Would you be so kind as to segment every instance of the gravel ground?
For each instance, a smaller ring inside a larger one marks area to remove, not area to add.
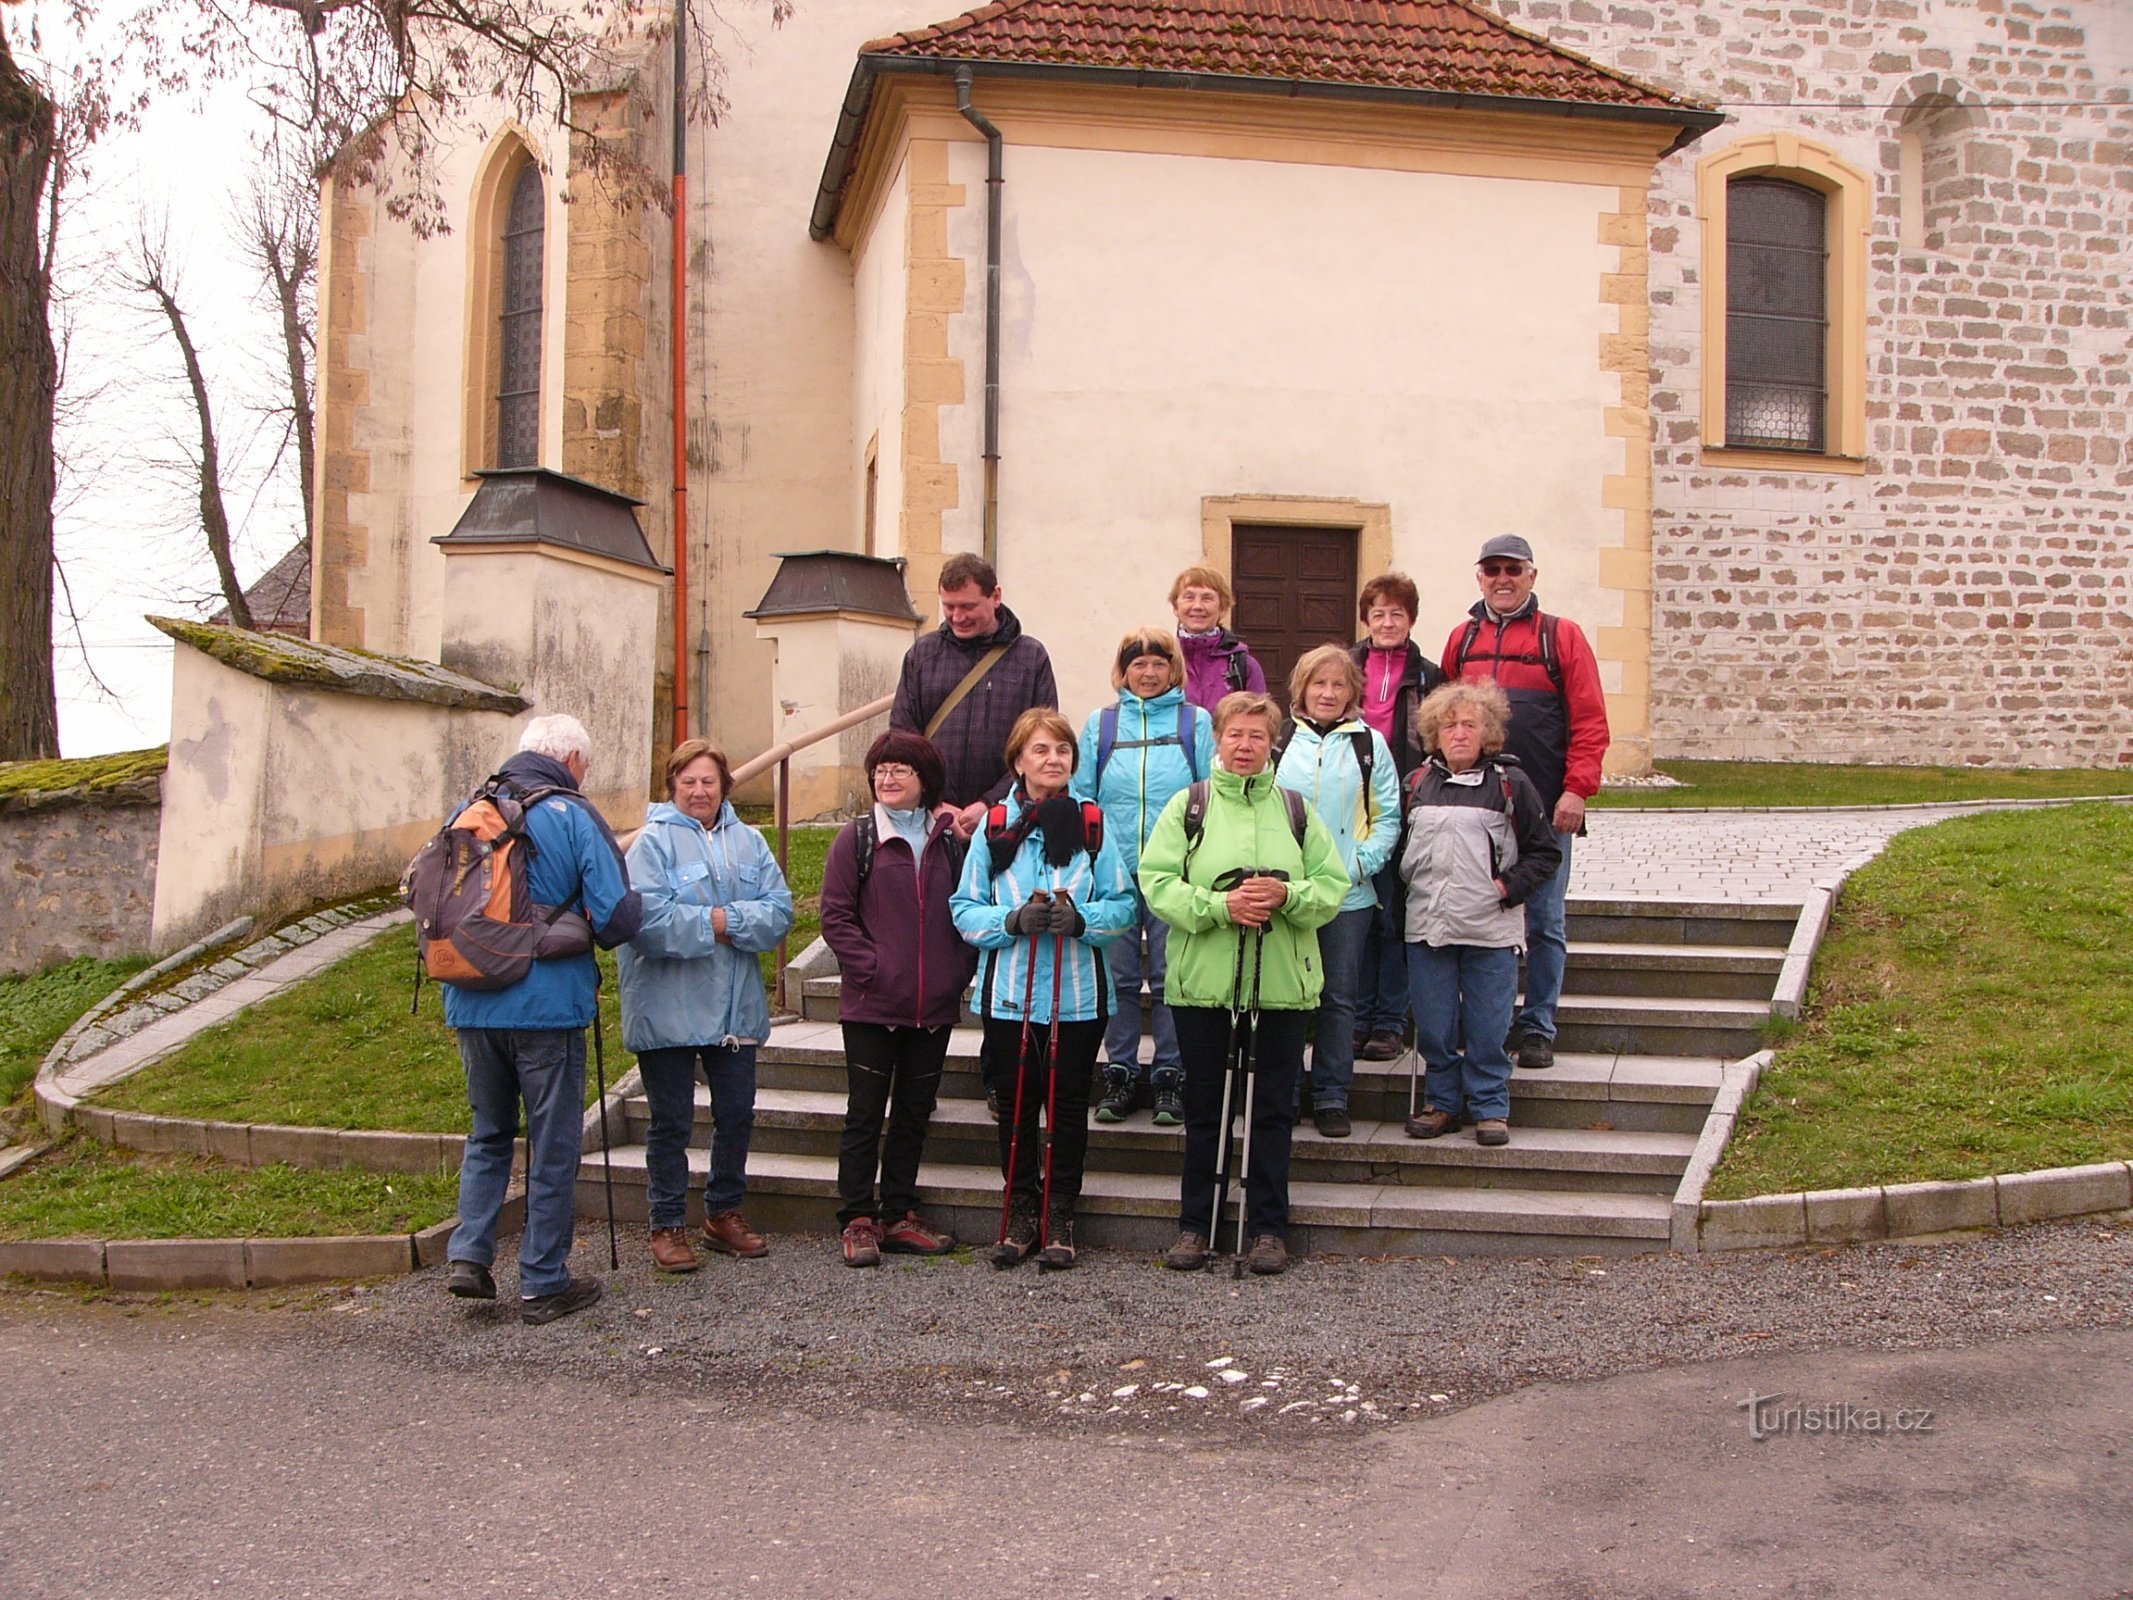
[[[1958,1348],[2019,1335],[2133,1327],[2133,1213],[2110,1219],[2037,1226],[1954,1242],[1701,1257],[1307,1260],[1275,1280],[1169,1273],[1144,1256],[1090,1250],[1072,1273],[999,1272],[977,1257],[890,1260],[871,1272],[844,1268],[829,1240],[781,1236],[766,1260],[713,1259],[694,1277],[667,1279],[649,1271],[633,1238],[601,1304],[543,1329],[517,1323],[508,1269],[495,1305],[449,1301],[437,1270],[361,1293],[321,1297],[322,1332],[386,1344],[397,1359],[447,1368],[559,1370],[630,1392],[661,1384],[831,1415],[861,1404],[923,1418],[1146,1434],[1296,1434],[1448,1413],[1538,1382],[1588,1379],[1732,1357],[1830,1349],[1890,1351]],[[582,1273],[606,1268],[605,1239],[586,1226],[573,1266]]]

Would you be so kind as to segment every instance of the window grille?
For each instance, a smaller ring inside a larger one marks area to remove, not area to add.
[[[507,467],[538,465],[544,223],[544,193],[539,169],[528,161],[514,182],[503,239],[503,284],[499,372],[497,465]]]
[[[1826,353],[1828,348],[1826,202],[1820,192],[1785,180],[1757,177],[1730,180],[1727,193],[1726,445],[1736,447],[1823,452],[1827,409]]]

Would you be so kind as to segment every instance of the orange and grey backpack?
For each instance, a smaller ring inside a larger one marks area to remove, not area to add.
[[[556,787],[523,788],[498,775],[485,782],[454,817],[414,857],[399,882],[400,897],[415,915],[419,948],[417,987],[423,975],[462,989],[480,991],[506,988],[526,978],[535,960],[585,953],[593,947],[592,931],[586,917],[568,907],[543,906],[530,900],[525,867],[537,852],[524,824],[533,807],[552,796],[572,793]]]

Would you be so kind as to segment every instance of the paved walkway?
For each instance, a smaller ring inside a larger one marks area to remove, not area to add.
[[[1578,841],[1573,854],[1572,894],[1599,898],[1692,899],[1715,902],[1802,903],[1811,889],[1866,864],[1899,832],[1977,811],[2007,808],[2003,801],[1951,805],[1771,811],[1595,810],[1588,813],[1588,837]]]

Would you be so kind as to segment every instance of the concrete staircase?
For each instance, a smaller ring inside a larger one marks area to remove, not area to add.
[[[1721,1065],[1756,1051],[1798,907],[1577,900],[1570,905],[1571,943],[1554,1068],[1513,1075],[1511,1145],[1484,1150],[1466,1132],[1426,1143],[1404,1137],[1412,1056],[1398,1063],[1358,1063],[1351,1139],[1324,1140],[1306,1122],[1297,1128],[1292,1156],[1293,1247],[1347,1253],[1620,1253],[1667,1248],[1672,1198],[1721,1081]],[[803,1015],[778,1027],[759,1055],[759,1088],[747,1207],[753,1221],[774,1232],[833,1232],[836,1152],[845,1104],[845,1076],[833,974],[793,972]],[[1174,1239],[1182,1131],[1155,1128],[1145,1110],[1119,1125],[1094,1125],[1080,1218],[1085,1243],[1154,1250]],[[989,1242],[997,1228],[1000,1188],[995,1137],[977,1071],[978,1030],[957,1029],[921,1175],[929,1213],[966,1239]],[[611,1125],[617,1214],[642,1220],[645,1100],[627,1095]],[[590,1150],[580,1175],[579,1208],[588,1215],[604,1206],[598,1150]],[[708,1095],[700,1084],[690,1166],[701,1181],[710,1130]]]

